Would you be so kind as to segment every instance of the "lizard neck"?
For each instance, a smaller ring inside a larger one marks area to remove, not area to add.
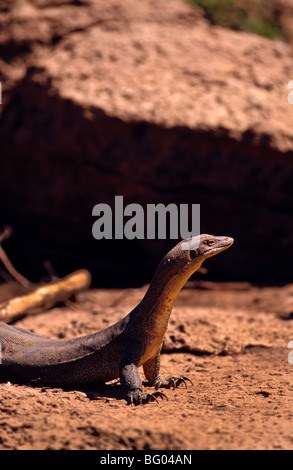
[[[157,332],[165,332],[167,328],[174,301],[182,288],[188,279],[200,266],[203,262],[193,263],[189,263],[183,258],[176,253],[171,252],[165,257],[159,265],[154,275],[150,285],[144,297],[140,303],[139,308],[141,319],[148,329],[152,329]]]

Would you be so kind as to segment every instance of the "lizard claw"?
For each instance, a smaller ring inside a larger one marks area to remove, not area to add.
[[[135,390],[128,392],[127,397],[128,404],[132,405],[133,404],[137,405],[144,404],[154,401],[158,402],[157,398],[159,397],[163,400],[165,398],[168,400],[167,396],[162,392],[161,391],[155,392],[151,394],[146,394],[140,390],[138,389],[139,390]]]
[[[176,383],[176,387],[177,387],[182,383],[184,383],[185,387],[186,388],[187,388],[187,384],[186,381],[189,381],[192,386],[193,384],[193,383],[189,378],[185,376],[180,376],[182,377],[179,377],[177,382]]]
[[[160,392],[155,392],[151,394],[148,394],[147,397],[147,403],[151,402],[149,401],[154,401],[154,400],[158,403],[157,397],[159,397],[163,400],[165,397],[168,402],[168,397],[162,392],[158,391]]]
[[[156,383],[155,388],[157,389],[161,387],[169,388],[173,388],[174,390],[179,387],[179,386],[182,382],[185,386],[185,388],[187,388],[187,384],[186,382],[188,381],[193,385],[192,381],[187,377],[185,376],[176,377],[178,376],[173,376],[169,378],[164,380],[160,380]]]

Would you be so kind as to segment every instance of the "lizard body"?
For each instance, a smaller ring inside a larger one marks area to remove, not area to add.
[[[162,392],[144,394],[137,368],[143,366],[145,375],[150,384],[157,388],[175,386],[189,379],[174,377],[164,380],[160,376],[160,352],[175,298],[188,279],[201,265],[204,260],[228,248],[233,242],[232,238],[207,235],[199,235],[197,249],[183,250],[182,245],[186,240],[178,243],[163,259],[156,270],[150,285],[143,299],[129,314],[113,325],[99,332],[74,338],[60,340],[45,338],[27,330],[0,322],[0,341],[2,349],[2,363],[0,363],[0,380],[21,383],[34,383],[42,385],[61,386],[77,385],[100,382],[104,383],[119,377],[129,402],[138,404],[152,401],[158,396],[165,396]]]

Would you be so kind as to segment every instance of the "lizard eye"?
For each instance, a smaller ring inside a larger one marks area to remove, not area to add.
[[[208,241],[204,241],[204,244],[207,246],[213,246],[214,242],[213,240],[206,240]]]

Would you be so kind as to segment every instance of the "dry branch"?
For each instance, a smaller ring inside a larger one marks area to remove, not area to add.
[[[20,316],[28,313],[33,314],[52,307],[55,303],[69,299],[71,296],[88,288],[91,281],[91,274],[86,270],[79,270],[59,280],[37,288],[28,294],[13,298],[1,304],[0,305],[0,320],[6,322],[10,322]]]

